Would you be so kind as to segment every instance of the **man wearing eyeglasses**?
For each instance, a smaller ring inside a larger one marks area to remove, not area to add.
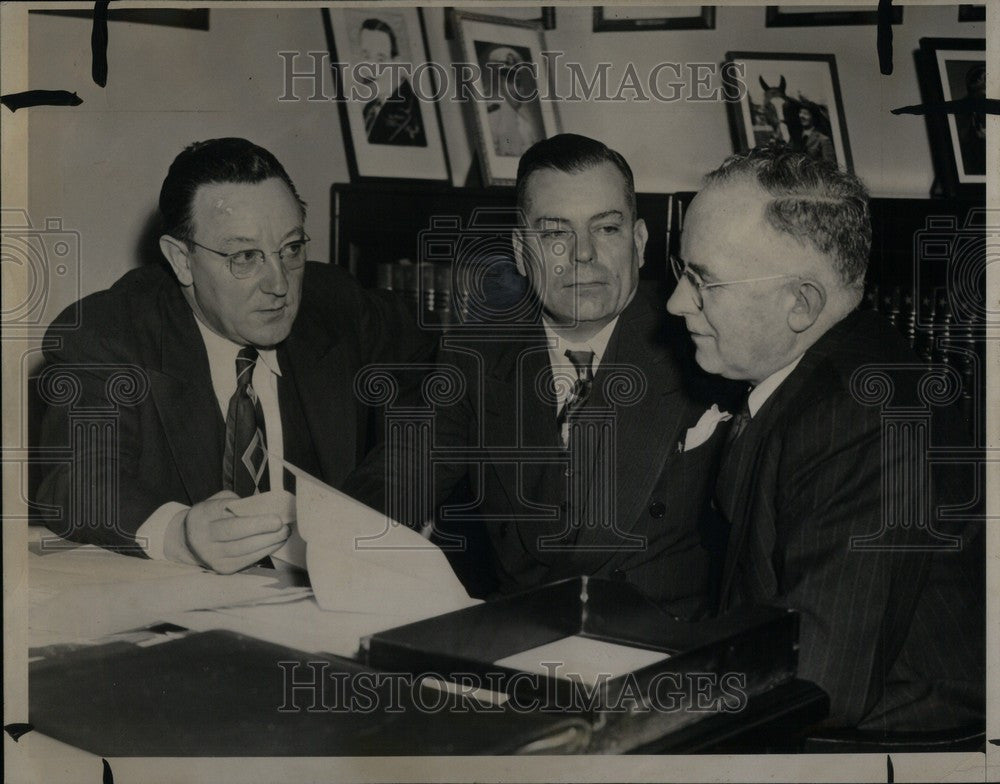
[[[77,308],[69,308],[49,329],[48,367],[38,381],[49,402],[42,428],[42,446],[73,449],[72,460],[46,466],[37,494],[50,528],[62,536],[133,554],[203,565],[221,573],[233,573],[270,555],[287,540],[292,513],[287,503],[275,505],[267,490],[293,489],[280,463],[282,458],[336,486],[366,451],[368,416],[351,391],[356,371],[367,363],[418,360],[430,349],[405,307],[386,293],[364,291],[352,277],[333,265],[306,262],[305,207],[285,169],[271,153],[243,139],[227,138],[192,144],[174,159],[159,195],[164,232],[159,245],[169,266],[148,265],[125,274],[112,288],[78,302],[80,325],[71,327]],[[88,410],[115,410],[112,434],[107,440],[74,440],[72,421]],[[61,373],[80,391],[70,406],[51,393]],[[131,379],[136,400],[121,400],[115,375]]]
[[[933,473],[937,504],[920,505],[927,489],[921,461],[931,441],[893,446],[883,434],[883,410],[865,399],[865,372],[877,372],[873,383],[891,388],[895,407],[910,399],[924,371],[900,334],[874,311],[859,311],[871,242],[868,194],[859,179],[802,153],[760,149],[734,156],[709,175],[686,215],[680,257],[672,262],[679,282],[666,307],[684,318],[702,369],[746,383],[749,391],[731,425],[714,496],[714,509],[729,528],[720,599],[722,612],[742,604],[769,603],[796,609],[801,618],[798,676],[818,683],[831,697],[829,725],[873,731],[880,743],[891,731],[950,730],[982,721],[984,683],[982,522],[968,509],[975,498],[973,477]],[[967,482],[956,493],[950,519],[940,519],[943,488],[957,479]]]

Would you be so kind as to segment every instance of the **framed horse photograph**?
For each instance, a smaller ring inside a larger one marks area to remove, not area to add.
[[[735,151],[741,151],[760,146],[788,147],[834,163],[848,171],[854,171],[835,57],[831,54],[728,52],[723,72],[727,95],[738,96],[738,100],[728,102],[730,126]]]

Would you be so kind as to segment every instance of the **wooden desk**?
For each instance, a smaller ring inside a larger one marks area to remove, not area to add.
[[[102,756],[324,756],[585,753],[606,745],[586,711],[545,713],[505,707],[484,709],[464,698],[421,685],[420,679],[400,673],[394,677],[350,658],[306,652],[227,631],[190,632],[152,622],[160,619],[154,586],[159,581],[177,585],[168,566],[86,548],[77,551],[77,561],[90,581],[114,574],[136,576],[150,569],[157,577],[140,584],[121,580],[109,594],[125,604],[136,604],[154,631],[99,645],[51,646],[39,652],[29,666],[29,719],[37,732]],[[812,684],[793,680],[752,699],[737,713],[705,714],[703,719],[653,743],[616,743],[616,749],[650,752],[707,752],[746,733],[776,728],[771,745],[795,746],[798,729],[820,720],[827,711],[827,696]],[[29,560],[29,588],[42,591],[44,555]],[[288,691],[292,681],[299,683],[320,671],[325,686],[319,696],[308,688]],[[95,608],[92,624],[103,632],[109,627]],[[339,614],[319,612],[322,622],[337,623]],[[44,623],[36,612],[33,623]],[[229,585],[240,584],[240,574]]]

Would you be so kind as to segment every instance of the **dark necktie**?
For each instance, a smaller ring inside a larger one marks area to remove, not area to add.
[[[564,424],[571,421],[571,417],[585,405],[592,391],[594,378],[592,364],[595,355],[593,351],[574,351],[566,349],[565,355],[573,365],[577,374],[577,378],[564,404],[557,417],[557,423],[560,434],[562,433]]]
[[[733,445],[744,431],[751,420],[751,413],[749,409],[749,391],[743,398],[741,407],[738,413],[732,419],[723,450],[723,459],[727,457],[733,446]]]
[[[229,403],[226,424],[226,439],[223,469],[224,488],[245,497],[269,490],[269,483],[266,436],[262,407],[252,385],[252,378],[258,355],[257,348],[248,346],[241,349],[236,359],[237,387]]]

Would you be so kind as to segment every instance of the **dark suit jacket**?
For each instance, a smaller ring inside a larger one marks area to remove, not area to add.
[[[875,313],[855,312],[838,324],[808,350],[797,367],[759,410],[723,461],[716,489],[716,505],[731,526],[722,587],[722,610],[747,602],[779,604],[801,612],[799,676],[819,683],[831,696],[831,725],[881,730],[926,730],[950,728],[983,719],[984,651],[982,520],[968,516],[936,522],[932,504],[928,513],[936,531],[962,537],[962,551],[932,552],[900,549],[911,544],[943,544],[912,524],[916,494],[924,486],[914,455],[882,438],[883,412],[878,405],[862,405],[851,391],[851,375],[863,365],[918,363],[898,332]],[[925,369],[919,363],[885,372],[894,382],[891,406],[915,402],[916,381]],[[965,504],[975,497],[974,484],[967,474],[953,499]],[[918,456],[946,436],[939,432],[916,447]],[[866,550],[850,544],[852,537],[874,536]],[[953,478],[936,469],[932,476],[935,489]],[[878,395],[883,382],[869,379],[866,394]],[[882,529],[883,518],[897,525]],[[907,437],[905,428],[889,434]],[[899,479],[907,465],[910,476]]]
[[[37,497],[46,524],[61,536],[139,554],[133,534],[155,509],[169,501],[194,504],[221,490],[225,424],[211,382],[207,353],[194,316],[172,274],[165,266],[151,265],[127,273],[109,289],[89,296],[80,301],[80,327],[68,328],[73,311],[69,309],[53,323],[46,338],[47,367],[39,377],[41,396],[49,398],[40,433],[42,471]],[[349,274],[333,265],[310,263],[306,266],[300,308],[289,337],[276,350],[282,373],[278,386],[286,459],[336,486],[369,449],[369,412],[356,398],[352,385],[357,370],[368,363],[426,359],[433,349],[405,307],[385,292],[365,292]],[[75,389],[77,394],[59,395],[60,375],[63,389]],[[79,421],[96,423],[79,428]]]
[[[684,386],[680,364],[665,338],[662,300],[641,289],[620,317],[596,376],[587,412],[605,423],[596,425],[598,461],[585,456],[578,466],[561,447],[548,349],[541,324],[517,335],[499,330],[474,339],[460,334],[445,339],[438,366],[453,368],[463,392],[457,400],[434,408],[433,492],[415,499],[404,468],[421,464],[415,448],[393,456],[386,485],[386,449],[375,450],[342,488],[368,504],[385,510],[389,493],[403,493],[400,520],[413,526],[425,521],[463,479],[470,485],[469,504],[441,512],[453,531],[486,532],[489,569],[503,595],[580,573],[629,581],[662,606],[681,616],[695,616],[705,609],[709,563],[697,521],[706,500],[722,435],[688,453],[678,453],[678,445],[710,403],[695,399]],[[670,332],[677,336],[678,324],[671,321]]]

